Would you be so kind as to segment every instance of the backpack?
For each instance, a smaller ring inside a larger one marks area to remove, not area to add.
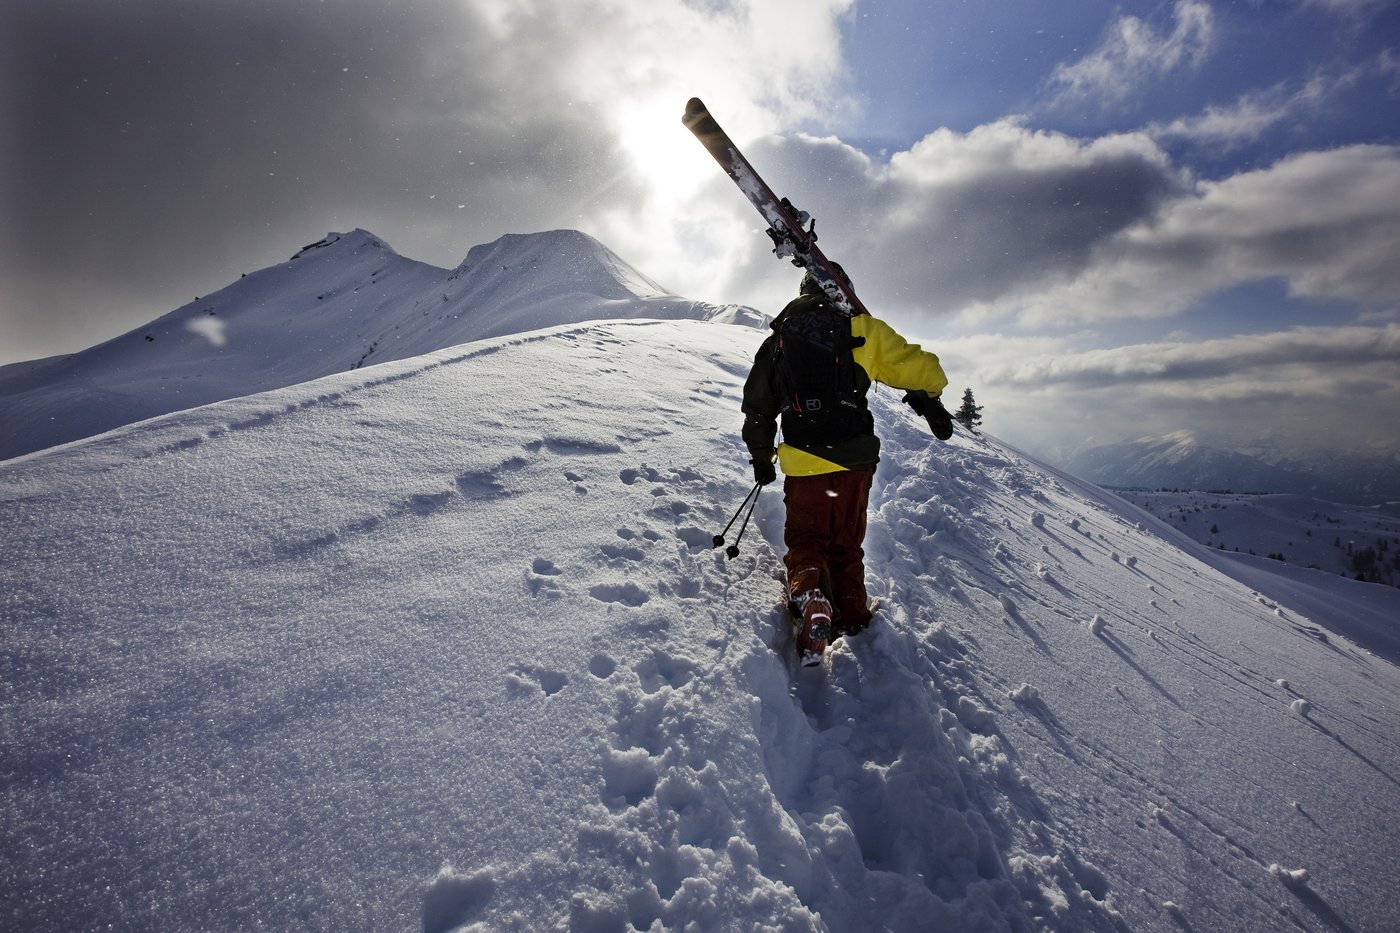
[[[781,420],[784,441],[801,446],[829,446],[873,430],[873,421],[864,394],[870,382],[853,358],[853,350],[864,343],[864,338],[852,338],[850,318],[825,298],[814,298],[790,310],[778,324],[774,362],[776,387],[780,397]]]

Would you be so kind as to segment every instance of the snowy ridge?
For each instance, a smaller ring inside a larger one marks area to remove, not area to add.
[[[1,918],[13,929],[119,928],[506,929],[1033,930],[1385,929],[1396,917],[1387,886],[1400,869],[1388,824],[1400,801],[1400,672],[1186,553],[1122,502],[983,437],[936,444],[890,392],[871,400],[886,443],[867,536],[871,589],[886,602],[880,621],[813,671],[794,671],[780,599],[782,495],[765,490],[739,558],[728,562],[709,542],[751,483],[738,435],[738,394],[760,332],[710,322],[593,322],[494,339],[159,418],[0,466],[0,519],[7,530],[0,761],[11,818],[0,825]],[[521,393],[521,373],[548,372],[568,392]]]
[[[404,359],[481,339],[594,319],[741,319],[758,313],[673,297],[588,235],[568,230],[503,237],[494,243],[473,248],[461,266],[451,272],[404,258],[367,230],[331,234],[301,249],[289,261],[245,276],[212,295],[202,297],[138,329],[78,354],[0,367],[0,459],[10,458],[161,414],[290,385],[376,363]]]

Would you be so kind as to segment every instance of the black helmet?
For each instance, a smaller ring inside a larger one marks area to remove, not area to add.
[[[800,294],[814,294],[818,295],[825,294],[824,290],[812,271],[808,269],[802,278],[799,290]],[[829,267],[845,285],[850,286],[852,282],[839,263],[828,261]]]

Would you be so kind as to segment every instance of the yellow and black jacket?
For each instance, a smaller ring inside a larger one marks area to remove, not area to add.
[[[940,395],[948,380],[936,355],[906,341],[888,325],[867,313],[850,317],[852,355],[856,366],[856,386],[863,400],[872,380],[901,390],[923,390],[931,396]],[[807,313],[831,304],[824,295],[804,294],[791,302],[771,325],[774,332],[761,344],[745,386],[742,410],[746,416],[741,436],[756,462],[773,457],[779,415],[785,416],[777,369],[778,335],[788,316]],[[843,470],[873,468],[879,458],[879,442],[873,431],[873,422],[867,416],[861,428],[851,435],[798,443],[787,437],[777,448],[779,467],[788,476],[815,475]]]

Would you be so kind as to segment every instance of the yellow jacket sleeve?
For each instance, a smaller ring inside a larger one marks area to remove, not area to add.
[[[866,313],[852,318],[852,333],[854,337],[864,337],[864,344],[853,350],[854,361],[864,369],[871,379],[892,387],[905,390],[924,390],[931,396],[940,396],[948,381],[937,356],[915,344],[909,343],[888,325]]]

